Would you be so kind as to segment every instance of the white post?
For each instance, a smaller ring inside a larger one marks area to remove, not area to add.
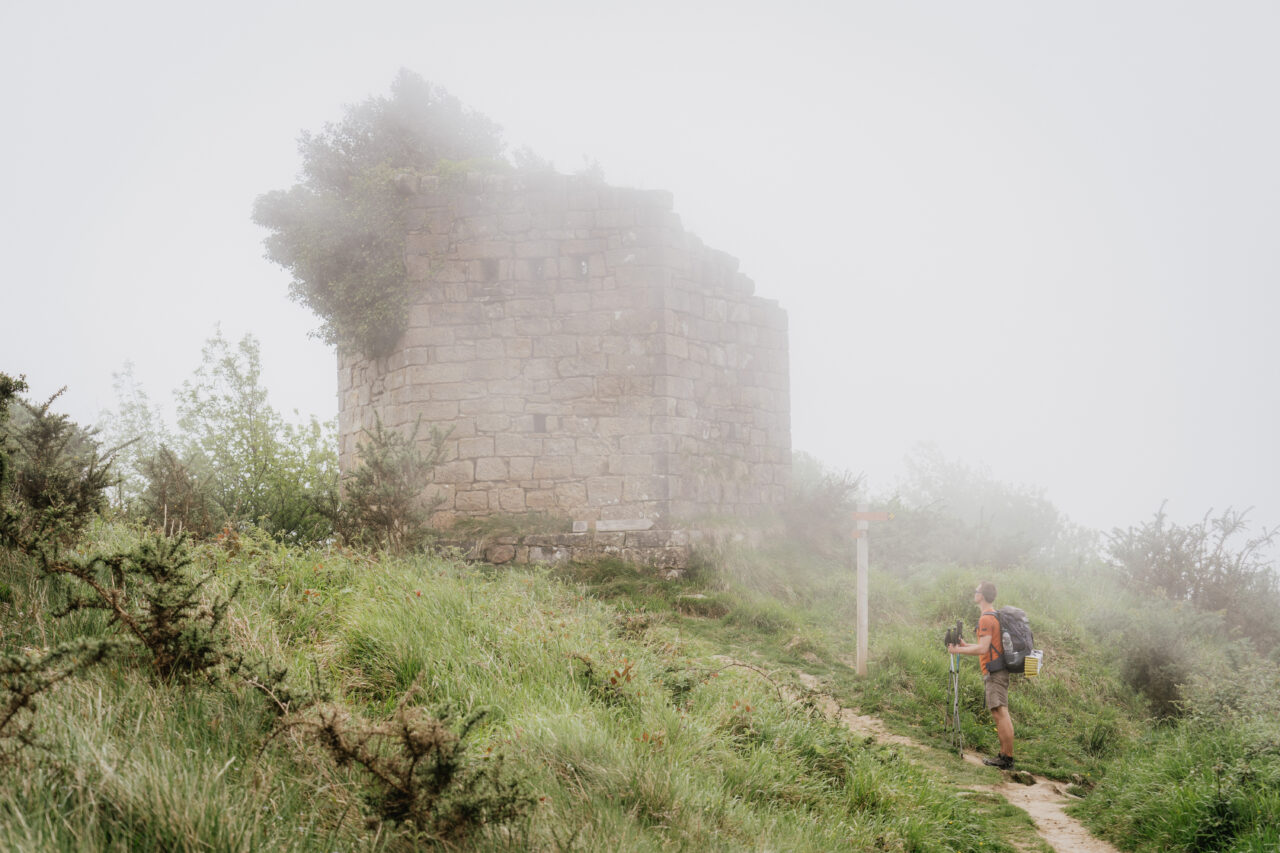
[[[857,629],[856,671],[859,676],[867,675],[866,663],[868,640],[868,544],[867,540],[869,524],[868,520],[857,520],[856,527],[860,534],[856,540],[857,563],[856,568],[856,592],[857,600],[856,607]],[[864,502],[858,505],[858,513],[867,513],[870,507]]]

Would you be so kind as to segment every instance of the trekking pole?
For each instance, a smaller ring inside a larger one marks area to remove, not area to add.
[[[959,656],[955,653],[950,653],[950,684],[953,696],[952,706],[945,722],[945,726],[951,726],[954,730],[953,736],[959,756],[963,757],[963,738],[960,726],[959,709]],[[958,620],[953,630],[949,628],[944,639],[944,644],[949,648],[962,642],[962,623]]]
[[[958,755],[963,758],[963,736],[960,724],[959,709],[959,680],[958,655],[950,654],[950,676],[953,695],[952,718],[955,734],[954,736]]]

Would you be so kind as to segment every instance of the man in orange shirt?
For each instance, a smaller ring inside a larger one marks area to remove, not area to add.
[[[997,594],[995,584],[985,580],[974,590],[974,601],[979,607],[981,614],[977,630],[977,644],[960,644],[948,646],[948,652],[955,654],[978,655],[983,673],[986,704],[995,721],[1001,751],[997,758],[984,759],[984,764],[1006,770],[1013,768],[1014,729],[1008,706],[1009,671],[1001,668],[994,672],[989,671],[989,664],[1003,655],[1000,624],[995,614],[993,604]]]

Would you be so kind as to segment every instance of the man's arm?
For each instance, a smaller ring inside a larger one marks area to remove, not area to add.
[[[955,645],[951,645],[947,647],[949,653],[968,655],[983,655],[987,653],[990,647],[992,639],[990,635],[985,635],[980,637],[977,643],[971,644],[964,643]]]

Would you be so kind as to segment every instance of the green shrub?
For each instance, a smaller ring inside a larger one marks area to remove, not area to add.
[[[1213,656],[1211,639],[1216,635],[1214,620],[1200,615],[1186,608],[1148,607],[1131,616],[1131,620],[1121,633],[1114,649],[1119,659],[1120,674],[1126,683],[1146,697],[1157,718],[1165,719],[1179,715],[1182,687],[1190,678],[1193,672]]]
[[[379,416],[373,429],[363,432],[366,438],[358,443],[359,466],[343,478],[341,497],[332,496],[326,510],[335,530],[349,543],[401,553],[421,546],[431,533],[429,525],[430,515],[441,499],[429,500],[422,495],[443,455],[447,432],[434,428],[430,431],[425,452],[418,439],[419,421],[407,435],[385,428]]]

